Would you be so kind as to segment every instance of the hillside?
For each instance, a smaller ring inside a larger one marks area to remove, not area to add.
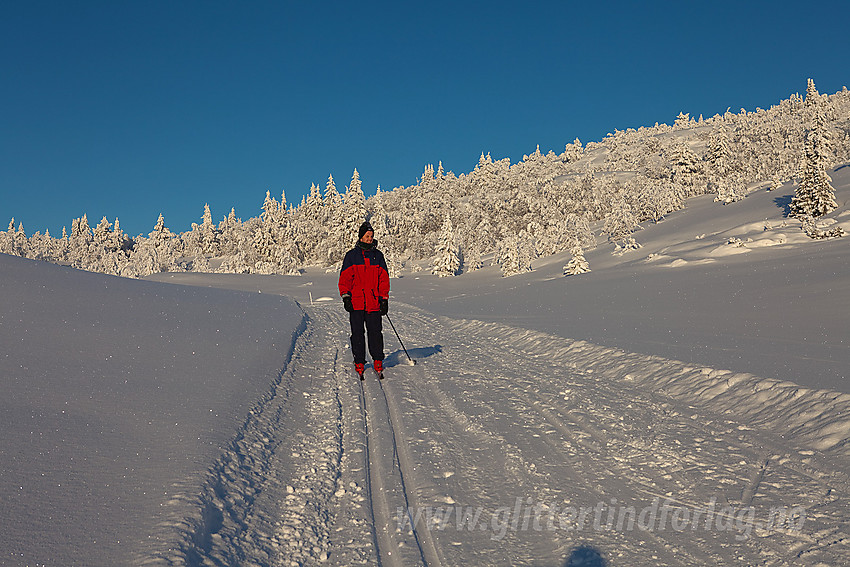
[[[814,242],[792,225],[764,231],[764,217],[781,223],[783,192],[760,192],[727,207],[699,197],[686,210],[638,233],[644,248],[617,256],[607,243],[588,254],[592,272],[565,278],[560,272],[566,257],[551,257],[527,274],[504,279],[493,266],[464,279],[410,274],[394,281],[391,315],[417,365],[412,366],[387,328],[387,380],[361,382],[351,373],[344,314],[335,295],[336,274],[318,270],[301,277],[162,273],[158,278],[201,286],[240,288],[242,292],[131,281],[1,256],[3,287],[11,292],[1,311],[4,344],[20,344],[0,361],[6,395],[1,488],[4,564],[315,564],[345,565],[540,564],[704,564],[846,565],[850,397],[824,385],[829,368],[849,368],[841,308],[848,286],[846,247],[841,239]],[[751,369],[764,356],[791,370],[808,359],[818,369],[787,382]],[[732,357],[720,329],[760,344],[758,353],[741,346]],[[760,309],[791,294],[806,298],[805,307]],[[847,224],[847,179],[835,172],[843,207],[834,217]],[[788,278],[800,272],[819,274],[816,284]],[[806,340],[783,341],[784,336],[817,331]],[[662,348],[695,356],[660,357]],[[830,360],[815,361],[815,350],[825,349]],[[298,300],[304,315],[278,293]],[[715,291],[718,280],[736,284]],[[695,360],[706,353],[718,364]]]
[[[278,201],[269,191],[256,210],[263,213],[244,220],[233,210],[216,224],[209,206],[199,207],[199,222],[185,232],[171,231],[160,214],[149,234],[132,237],[108,219],[74,218],[67,234],[57,237],[37,232],[28,237],[23,227],[12,220],[7,231],[0,233],[0,252],[65,264],[92,271],[138,278],[154,273],[189,271],[207,273],[295,274],[313,266],[329,267],[338,263],[358,225],[367,218],[377,227],[392,275],[416,268],[423,260],[434,261],[438,244],[450,238],[461,260],[460,273],[467,274],[482,266],[485,255],[507,275],[522,273],[536,259],[592,244],[588,224],[623,246],[628,246],[637,223],[657,220],[683,208],[692,196],[712,195],[724,202],[735,202],[754,189],[804,183],[850,160],[850,94],[846,89],[828,96],[820,94],[810,79],[805,97],[794,94],[769,108],[696,118],[681,113],[673,123],[615,131],[599,141],[566,143],[562,152],[535,150],[516,163],[483,154],[470,172],[457,174],[428,164],[415,185],[380,191],[368,199],[356,168],[343,191],[330,176],[322,189],[315,183],[300,204],[289,203],[283,191]],[[451,235],[444,234],[447,220],[452,228]]]
[[[348,322],[339,300],[335,251],[354,244],[348,221],[324,224],[338,231],[312,240],[313,252],[278,246],[275,258],[254,257],[283,234],[294,245],[309,231],[309,204],[288,210],[268,196],[263,218],[206,222],[188,233],[172,234],[161,221],[151,236],[130,242],[113,227],[83,230],[80,218],[60,260],[87,269],[148,276],[138,281],[0,254],[0,342],[7,347],[0,361],[0,526],[0,565],[567,565],[850,565],[850,407],[849,238],[810,238],[830,230],[850,232],[850,173],[846,91],[824,98],[815,92],[760,111],[615,133],[600,143],[568,145],[563,155],[536,153],[513,165],[486,157],[469,176],[427,170],[420,184],[366,199],[381,247],[394,260],[389,316],[416,364],[409,361],[390,324],[385,325],[387,380],[358,380],[352,371]],[[789,216],[808,123],[818,113],[816,101],[833,110],[832,182],[838,207],[810,222]],[[12,229],[0,235],[16,253],[56,261],[63,241]],[[465,265],[458,277],[434,276],[434,245],[452,225]],[[731,144],[727,177],[689,170],[688,148],[706,165],[724,130]],[[576,253],[585,255],[590,272],[565,276],[564,267]],[[343,197],[312,201],[324,219]]]
[[[850,249],[846,239],[813,240],[803,233],[800,221],[786,217],[793,187],[789,183],[775,190],[755,189],[744,200],[723,206],[710,196],[691,198],[685,208],[656,223],[644,221],[633,235],[642,248],[615,255],[615,245],[598,235],[596,247],[585,252],[592,272],[564,278],[562,269],[572,256],[566,252],[535,260],[532,272],[503,279],[497,266],[489,266],[457,278],[438,278],[428,273],[428,261],[422,262],[422,271],[410,271],[392,282],[393,299],[442,315],[503,323],[603,345],[792,382],[807,386],[850,392],[850,354],[846,305],[850,305]],[[150,279],[286,294],[303,303],[317,297],[337,297],[335,272],[312,268],[302,276],[284,278],[178,273],[153,275]],[[850,233],[850,167],[842,166],[831,172],[840,207],[821,221],[825,227],[841,226]]]
[[[351,373],[346,324],[337,296],[335,271],[313,268],[301,276],[170,273],[155,278],[192,287],[114,278],[1,255],[3,343],[19,345],[0,360],[5,398],[0,521],[4,564],[315,564],[345,565],[540,564],[704,564],[846,565],[850,443],[846,309],[850,280],[845,239],[810,240],[784,212],[790,192],[755,190],[744,200],[726,206],[698,196],[686,208],[635,233],[643,247],[620,254],[606,241],[586,253],[592,272],[564,278],[565,253],[537,260],[532,272],[504,279],[495,265],[460,278],[439,278],[421,270],[393,280],[390,314],[417,366],[411,366],[387,327],[387,380],[359,382]],[[841,205],[823,224],[848,227],[848,167],[832,172]]]

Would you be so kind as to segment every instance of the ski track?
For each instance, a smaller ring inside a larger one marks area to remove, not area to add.
[[[410,367],[393,334],[387,332],[386,380],[380,381],[368,367],[364,383],[353,373],[345,313],[335,306],[305,307],[308,316],[288,364],[213,467],[199,500],[197,517],[184,520],[178,545],[148,562],[195,565],[450,565],[461,564],[562,565],[579,544],[595,547],[611,564],[716,565],[850,565],[848,443],[836,436],[846,429],[848,400],[833,393],[805,391],[788,394],[787,385],[630,353],[493,323],[447,319],[396,303],[392,319],[419,364]],[[614,528],[618,507],[647,508],[656,499],[667,504],[667,514],[701,511],[714,501],[717,513],[706,530],[702,520],[677,531],[668,523],[664,529]],[[824,400],[834,420],[816,427],[783,420]],[[805,508],[803,529],[765,525],[771,509]],[[591,508],[601,503],[608,512],[593,528],[594,515],[560,521],[556,512],[569,506]],[[755,529],[735,525],[738,514],[751,507]],[[825,442],[826,450],[808,450],[807,442]],[[770,404],[769,411],[744,394]]]

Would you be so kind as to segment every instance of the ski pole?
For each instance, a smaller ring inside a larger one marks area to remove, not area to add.
[[[388,314],[384,314],[387,318],[398,340],[401,345],[403,350],[407,356],[412,366],[416,364],[414,359],[410,356],[403,343],[391,319]],[[374,289],[372,292],[374,299],[379,300],[375,294]]]
[[[416,364],[415,360],[411,358],[403,343],[388,314],[385,314],[393,329],[401,345],[412,366]]]

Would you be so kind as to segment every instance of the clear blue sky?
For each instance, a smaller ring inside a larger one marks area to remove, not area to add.
[[[668,2],[370,2],[74,1],[6,0],[0,9],[0,231],[13,215],[29,233],[48,228],[54,236],[85,212],[94,226],[105,214],[132,235],[149,232],[162,211],[171,230],[182,231],[199,221],[207,201],[217,222],[234,207],[243,220],[258,214],[267,189],[297,204],[313,182],[323,186],[332,173],[341,192],[357,167],[367,193],[413,184],[426,164],[439,162],[457,174],[470,171],[483,151],[515,162],[535,149],[560,151],[575,138],[595,142],[613,130],[672,121],[680,111],[709,116],[727,110],[765,108],[806,88],[806,78],[813,77],[821,93],[834,93],[850,82],[847,35],[850,2]]]

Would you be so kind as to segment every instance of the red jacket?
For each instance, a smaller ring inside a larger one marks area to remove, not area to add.
[[[344,258],[338,284],[341,297],[350,293],[354,310],[372,312],[380,311],[379,298],[389,298],[389,279],[387,267],[383,254],[376,248],[363,248],[358,244],[355,248],[349,251]]]

